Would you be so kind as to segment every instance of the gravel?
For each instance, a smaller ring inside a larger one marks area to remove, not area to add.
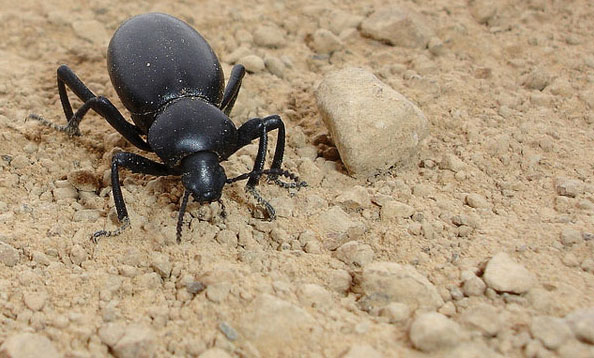
[[[526,292],[535,285],[536,280],[533,274],[528,271],[525,267],[513,261],[511,257],[508,254],[501,252],[492,257],[486,266],[483,278],[488,287],[490,287],[499,292],[508,292],[517,294],[521,294]]]
[[[409,336],[414,347],[424,352],[433,352],[454,347],[459,344],[464,338],[464,334],[461,328],[456,322],[437,312],[430,312],[419,315],[412,323],[410,327]]]

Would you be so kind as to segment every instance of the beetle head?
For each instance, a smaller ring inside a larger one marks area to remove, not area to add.
[[[227,178],[224,170],[219,163],[217,155],[211,152],[198,152],[190,155],[183,159],[181,163],[182,169],[182,174],[181,178],[184,186],[192,195],[195,201],[202,203],[209,203],[217,200],[221,198],[222,189],[226,182]]]

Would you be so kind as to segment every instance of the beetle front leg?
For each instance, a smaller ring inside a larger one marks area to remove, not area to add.
[[[122,225],[115,230],[111,231],[101,230],[94,233],[92,237],[92,241],[96,242],[99,237],[104,236],[117,236],[130,226],[130,222],[129,217],[124,200],[119,181],[119,168],[123,167],[130,170],[135,173],[140,173],[158,176],[164,176],[172,174],[167,167],[163,164],[155,162],[149,159],[133,153],[127,152],[117,152],[112,158],[111,174],[112,190],[113,197],[119,221]]]

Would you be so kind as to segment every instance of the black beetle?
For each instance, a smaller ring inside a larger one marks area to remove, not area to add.
[[[223,185],[248,178],[246,189],[267,211],[271,220],[275,217],[274,209],[255,189],[261,176],[266,175],[275,183],[286,188],[298,188],[307,185],[294,175],[281,169],[284,151],[285,133],[284,124],[278,115],[251,119],[237,129],[228,117],[236,100],[245,70],[242,65],[234,65],[226,88],[221,66],[214,52],[204,38],[188,24],[174,17],[159,12],[134,16],[119,26],[110,42],[107,54],[108,71],[113,85],[124,106],[129,110],[134,124],[129,123],[107,98],[94,95],[66,64],[57,69],[58,88],[61,102],[68,124],[56,125],[35,114],[28,117],[73,136],[80,135],[79,124],[84,115],[92,109],[106,119],[125,139],[142,150],[157,153],[164,165],[131,152],[118,152],[112,156],[111,175],[113,197],[121,226],[113,231],[100,230],[92,238],[117,235],[129,226],[129,218],[120,187],[118,170],[120,166],[135,172],[158,176],[179,175],[186,190],[181,203],[177,226],[177,240],[180,241],[183,218],[190,194],[201,204],[220,200]],[[220,162],[259,137],[259,147],[253,171],[228,180]],[[264,170],[265,157],[267,146],[267,131],[278,129],[277,141],[271,169]],[[74,114],[65,87],[70,88],[84,103]],[[280,181],[278,176],[290,177],[291,183]]]

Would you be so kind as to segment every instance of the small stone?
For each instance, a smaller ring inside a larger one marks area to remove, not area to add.
[[[221,244],[224,245],[228,246],[232,248],[236,247],[238,243],[238,238],[237,234],[233,231],[231,230],[225,229],[218,232],[216,237],[216,241]]]
[[[109,38],[104,26],[101,22],[94,20],[83,20],[79,21],[72,22],[72,27],[76,35],[83,39],[88,41],[93,44],[98,45],[105,46]]]
[[[206,289],[206,287],[202,282],[196,281],[192,281],[186,285],[186,291],[187,289],[188,293],[193,294],[193,295],[198,294]]]
[[[577,267],[579,264],[579,262],[577,258],[573,253],[569,252],[563,256],[562,261],[563,264],[569,267]]]
[[[52,190],[53,197],[55,201],[70,199],[77,199],[79,194],[78,195],[78,191],[72,186],[70,185],[67,187],[57,187]]]
[[[429,309],[436,309],[443,305],[443,300],[434,285],[429,282],[426,277],[421,274],[413,267],[409,265],[402,265],[391,262],[375,262],[364,267],[362,273],[357,276],[355,290],[364,295],[364,302],[372,308],[375,307],[380,308],[391,302],[398,302],[406,304],[413,310],[421,307],[425,307]]]
[[[52,358],[57,358],[61,356],[56,349],[50,340],[43,335],[31,333],[22,333],[10,336],[9,336],[0,347],[0,357],[7,358],[31,358],[35,357]]]
[[[300,302],[305,306],[321,309],[325,309],[329,307],[332,303],[332,298],[329,292],[325,289],[319,285],[315,284],[304,284],[299,287],[297,294]]]
[[[259,46],[273,48],[285,47],[286,43],[285,34],[281,29],[276,26],[272,25],[262,25],[257,28],[254,33],[253,36],[254,43]]]
[[[226,282],[219,282],[221,283],[216,283],[208,285],[206,289],[206,297],[211,301],[215,303],[219,303],[226,299],[229,293],[230,289],[230,284]]]
[[[428,134],[428,121],[418,107],[369,72],[361,68],[349,67],[326,75],[315,91],[318,108],[340,154],[341,159],[351,175],[365,177],[398,164],[408,163],[417,152],[419,144]]]
[[[480,24],[487,24],[495,15],[497,11],[497,3],[487,0],[475,0],[470,2],[470,12],[474,19]]]
[[[466,167],[464,162],[457,157],[456,155],[452,154],[445,154],[442,158],[440,163],[439,164],[439,168],[441,169],[445,169],[450,170],[456,173],[461,171]]]
[[[74,187],[79,190],[84,191],[96,192],[99,188],[99,181],[95,174],[92,170],[88,169],[79,169],[68,173],[67,178],[68,182]]]
[[[197,357],[202,358],[232,358],[232,356],[224,350],[220,348],[215,347],[213,348],[208,349],[202,353]]]
[[[411,311],[409,307],[405,304],[397,302],[391,302],[379,310],[379,316],[387,318],[389,321],[389,323],[398,323],[402,322],[406,320],[410,317]]]
[[[402,7],[393,5],[377,9],[366,19],[361,23],[361,30],[363,34],[377,40],[396,46],[412,48],[425,48],[429,40],[433,35],[433,31],[427,26],[428,22],[422,15],[409,9]]]
[[[126,330],[125,324],[118,322],[111,322],[106,324],[105,324],[99,328],[98,332],[98,336],[103,343],[112,349],[118,341],[122,338]]]
[[[330,31],[325,29],[317,29],[312,36],[311,41],[308,42],[308,46],[318,54],[329,54],[343,47],[342,41],[334,34]]]
[[[18,250],[17,250],[8,244],[5,243],[0,241],[0,263],[1,263],[9,267],[13,267],[14,266],[18,263],[19,259],[19,254]]]
[[[339,35],[346,30],[351,29],[356,29],[361,23],[364,17],[360,16],[351,14],[341,10],[336,9],[331,12],[329,25],[328,27],[334,34]]]
[[[533,336],[541,341],[546,348],[554,350],[561,346],[565,342],[573,336],[570,327],[563,321],[565,320],[559,318],[546,316],[538,316],[533,318],[530,327],[531,332]]]
[[[161,253],[156,252],[151,255],[151,266],[154,271],[162,277],[160,278],[166,279],[170,276],[172,269],[172,265],[169,260],[169,256]]]
[[[247,72],[253,73],[257,73],[263,71],[265,68],[265,64],[262,58],[256,55],[252,54],[244,57],[239,60],[240,63],[243,64]]]
[[[228,339],[231,341],[236,341],[239,337],[239,336],[236,330],[227,323],[226,322],[222,322],[218,325],[219,329],[226,337]]]
[[[468,297],[475,296],[482,296],[486,289],[486,285],[483,280],[478,277],[474,275],[473,276],[464,281],[462,288],[463,293]]]
[[[83,247],[78,244],[76,244],[72,247],[71,251],[70,256],[71,261],[76,265],[81,265],[81,263],[87,260],[87,256],[88,256],[86,251]]]
[[[272,74],[280,78],[284,78],[285,77],[286,67],[282,60],[281,60],[277,57],[268,55],[264,59],[264,63],[267,70]]]
[[[350,288],[352,283],[352,278],[350,274],[346,270],[340,269],[336,269],[329,272],[327,276],[328,281],[327,286],[331,289],[339,293],[343,294],[347,292]]]
[[[318,215],[317,220],[320,228],[324,236],[323,242],[326,248],[330,250],[333,250],[339,247],[346,239],[346,235],[348,231],[358,226],[358,224],[341,208],[337,206],[333,206],[319,215]]]
[[[526,88],[541,91],[550,83],[551,77],[547,72],[540,68],[536,68],[530,72],[524,80],[523,84]]]
[[[83,209],[76,211],[73,216],[73,221],[78,222],[88,222],[92,223],[97,221],[101,216],[101,212],[99,210],[93,209]]]
[[[583,309],[579,309],[574,311],[565,317],[565,321],[567,322],[577,339],[584,342],[589,344],[594,345],[594,307]]]
[[[499,292],[509,292],[519,294],[526,292],[535,284],[535,277],[523,266],[514,262],[508,254],[501,252],[492,257],[487,264],[483,277],[486,284],[490,287]]]
[[[361,243],[357,241],[350,241],[337,248],[335,255],[341,261],[348,265],[356,267],[363,267],[373,261],[374,255],[373,249],[369,245]]]
[[[575,197],[583,193],[584,187],[583,183],[578,180],[561,177],[555,178],[555,189],[558,195],[569,197]]]
[[[487,304],[479,304],[463,312],[460,318],[461,322],[466,325],[481,332],[485,337],[495,337],[501,329],[502,324],[499,312],[495,307]]]
[[[490,206],[489,202],[482,196],[478,194],[469,194],[465,197],[465,201],[467,205],[473,208],[481,209],[482,208],[489,208]]]
[[[304,245],[304,250],[306,253],[315,254],[320,254],[322,251],[320,243],[316,240],[309,240],[311,241],[307,241]]]
[[[585,271],[590,273],[594,273],[594,259],[590,258],[585,258],[580,265],[580,268]]]
[[[434,312],[430,312],[422,314],[413,321],[410,328],[409,335],[414,347],[424,352],[433,352],[444,349],[452,348],[458,345],[464,338],[463,333],[459,325],[442,314]]]
[[[342,358],[383,358],[383,355],[375,350],[372,346],[365,344],[355,344],[350,347],[348,351],[339,357]]]
[[[335,200],[337,202],[343,207],[347,209],[357,209],[364,208],[368,207],[371,202],[369,194],[366,188],[359,185],[355,185],[355,186],[345,191],[338,196]]]
[[[448,301],[438,309],[438,312],[448,317],[452,317],[453,316],[457,313],[457,309],[456,306],[453,301]]]
[[[578,243],[582,241],[582,236],[581,232],[572,228],[565,228],[561,231],[560,235],[560,239],[562,244],[566,246],[570,246]]]
[[[390,221],[398,218],[402,218],[406,219],[411,217],[414,213],[415,209],[407,204],[392,200],[387,202],[382,206],[380,214],[382,220]]]
[[[150,328],[146,326],[138,324],[132,324],[127,326],[122,337],[118,341],[112,348],[114,356],[118,358],[152,358],[155,354],[157,345],[156,344],[156,339],[154,331]]]
[[[33,311],[40,311],[44,307],[46,302],[48,298],[48,294],[45,292],[25,292],[23,295],[23,300],[26,307]]]

